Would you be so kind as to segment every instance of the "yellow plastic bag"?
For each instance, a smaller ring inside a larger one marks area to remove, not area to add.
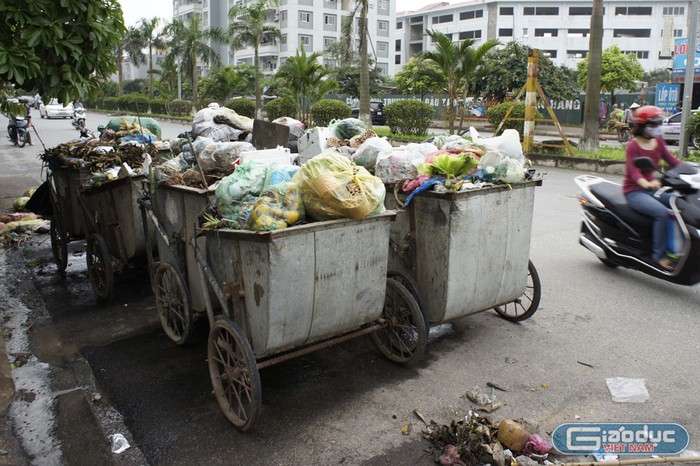
[[[372,175],[363,167],[358,166],[335,151],[328,151],[314,157],[302,165],[301,169],[295,177],[300,183],[302,197],[307,215],[311,218],[317,220],[324,220],[340,218],[348,218],[359,219],[382,211],[386,192],[383,182],[378,178]]]
[[[304,219],[304,206],[301,197],[300,189],[298,184],[293,182],[283,182],[272,186],[263,191],[260,197],[258,197],[254,204],[249,218],[247,224],[248,229],[259,231],[274,230],[286,228],[295,224]]]

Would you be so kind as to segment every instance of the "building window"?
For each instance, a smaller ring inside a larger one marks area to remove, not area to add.
[[[330,46],[338,40],[334,37],[324,36],[324,49],[328,49],[329,45]]]
[[[482,31],[480,30],[474,30],[472,31],[464,31],[459,33],[459,40],[472,39],[477,39],[482,37]]]
[[[378,21],[377,24],[377,28],[378,32],[377,35],[387,37],[389,34],[389,22],[387,21]]]
[[[400,39],[395,41],[395,50],[396,52],[400,52],[401,50],[401,41]]]
[[[500,37],[512,37],[513,35],[513,29],[511,28],[501,28],[500,30],[499,28],[498,35]]]
[[[448,39],[452,40],[453,36],[453,34],[451,33],[444,33],[444,34]],[[431,43],[436,43],[436,39],[437,38],[431,37]]]
[[[528,28],[524,28],[522,29],[523,33],[522,31],[522,36],[523,38],[527,38],[528,36]]]
[[[284,10],[280,12],[280,21],[282,22],[286,22],[287,20],[287,12],[288,11]]]
[[[396,65],[400,65],[401,63],[401,56],[402,55],[399,54],[395,55],[395,63]]]
[[[567,31],[567,37],[588,37],[591,30],[587,29],[570,29],[568,30]]]
[[[647,38],[651,37],[651,29],[613,29],[613,37],[636,38]]]
[[[453,21],[453,15],[449,14],[451,15],[445,15],[437,16],[432,18],[432,24],[447,23],[449,23]]]
[[[514,8],[512,7],[500,7],[499,11],[499,15],[506,16],[513,16],[514,14]]]
[[[312,16],[312,12],[300,11],[299,14],[299,22],[302,23],[310,24],[311,22]]]
[[[398,29],[402,29],[403,27],[403,22],[401,21],[397,21],[396,26],[397,31]]]
[[[557,16],[559,13],[559,7],[524,7],[524,15],[537,16]]]
[[[663,15],[666,16],[674,15],[675,16],[684,15],[685,13],[685,8],[683,7],[663,7]]]
[[[384,42],[378,41],[377,44],[377,55],[380,57],[388,58],[389,54],[388,49],[389,51],[389,44],[388,42]]]
[[[649,57],[649,52],[647,51],[623,51],[623,53],[628,54],[633,54],[635,55],[637,59],[648,59]]]
[[[567,50],[567,58],[579,59],[583,59],[587,56],[588,52],[587,50]]]
[[[388,10],[389,8],[389,1],[387,0],[378,0],[378,9],[381,10]]]
[[[460,13],[460,20],[465,20],[484,17],[483,16],[483,9],[479,9],[481,10],[477,10],[465,12]]]
[[[299,43],[300,47],[303,46],[306,51],[312,51],[312,41],[313,37],[310,35],[299,35]]]
[[[615,7],[615,16],[622,15],[641,15],[650,16],[652,13],[652,7]]]
[[[331,26],[331,30],[335,30],[336,20],[336,15],[326,14],[324,14],[324,26]]]
[[[550,58],[556,58],[557,56],[557,50],[542,50],[542,54]]]
[[[681,29],[674,29],[673,32],[673,37],[683,37],[683,30]]]
[[[535,29],[535,37],[557,37],[558,35],[558,30],[556,29]]]
[[[572,16],[591,16],[592,14],[592,7],[570,7],[569,10],[569,15]]]

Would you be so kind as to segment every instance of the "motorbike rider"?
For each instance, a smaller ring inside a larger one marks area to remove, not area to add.
[[[17,119],[17,115],[13,116],[8,123],[8,127],[11,131],[11,142],[15,144],[17,143],[17,129],[20,123],[28,128],[32,126],[31,119],[31,113],[30,115],[31,108],[27,100],[21,100],[20,103],[25,110],[25,114],[23,118]],[[30,139],[29,144],[33,145]]]
[[[653,106],[643,106],[636,110],[632,129],[633,139],[626,145],[625,175],[623,185],[623,192],[630,207],[634,210],[642,214],[653,218],[652,236],[653,240],[652,253],[652,260],[661,267],[667,270],[672,270],[674,265],[672,260],[666,256],[667,224],[669,217],[670,198],[675,194],[667,192],[656,194],[662,185],[659,180],[655,179],[653,169],[640,169],[634,166],[634,160],[639,157],[649,157],[657,168],[662,159],[673,168],[682,162],[672,155],[662,137],[660,128],[664,115],[663,109]]]

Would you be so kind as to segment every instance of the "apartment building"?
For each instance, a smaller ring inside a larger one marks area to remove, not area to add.
[[[342,18],[355,10],[356,0],[280,0],[280,4],[270,11],[269,21],[280,29],[282,39],[264,38],[259,49],[261,68],[265,74],[273,74],[288,57],[294,56],[302,44],[308,54],[325,50],[327,46],[340,39]],[[396,0],[370,0],[368,13],[369,49],[374,56],[378,67],[384,75],[394,75],[395,69],[391,48],[395,22]],[[242,0],[173,0],[173,18],[187,20],[192,14],[200,14],[203,27],[214,27],[227,28],[229,21],[227,12],[235,4],[240,4]],[[254,51],[251,46],[236,51],[223,44],[211,44],[226,65],[254,64]],[[323,57],[324,65],[333,66],[329,59]]]
[[[476,39],[476,47],[485,40],[499,39],[503,44],[514,40],[540,50],[557,64],[572,68],[588,54],[592,0],[469,0],[454,4],[443,2],[430,4],[416,11],[397,13],[393,50],[393,63],[398,71],[413,56],[432,47],[431,38],[425,36],[426,30],[432,29],[445,33],[455,41],[471,38]],[[615,44],[624,52],[634,53],[645,70],[673,67],[672,54],[674,39],[687,36],[688,1],[675,0],[604,0],[603,49]]]

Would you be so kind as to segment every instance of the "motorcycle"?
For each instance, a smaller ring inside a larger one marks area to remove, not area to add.
[[[86,116],[84,108],[80,103],[74,105],[74,108],[72,116],[72,123],[73,127],[81,133],[81,138],[85,130],[86,124]]]
[[[700,214],[700,165],[685,162],[664,172],[660,170],[662,187],[660,192],[671,190],[679,194],[671,199],[672,214],[669,219],[669,236],[677,258],[672,270],[663,269],[651,259],[652,243],[652,219],[631,209],[627,203],[620,185],[593,175],[580,175],[574,179],[581,192],[579,197],[583,218],[579,240],[580,244],[595,254],[602,263],[611,268],[620,266],[638,270],[649,275],[671,282],[684,285],[693,285],[700,282]],[[649,158],[640,157],[635,160],[635,166],[642,169],[654,169],[653,163]]]
[[[625,123],[621,123],[618,128],[617,131],[618,138],[618,142],[623,143],[625,143],[629,141],[630,137],[630,129],[629,125]]]
[[[19,146],[20,148],[24,147],[27,143],[31,143],[31,138],[29,133],[28,122],[23,116],[17,115],[11,120],[7,127],[10,140],[13,144]]]

